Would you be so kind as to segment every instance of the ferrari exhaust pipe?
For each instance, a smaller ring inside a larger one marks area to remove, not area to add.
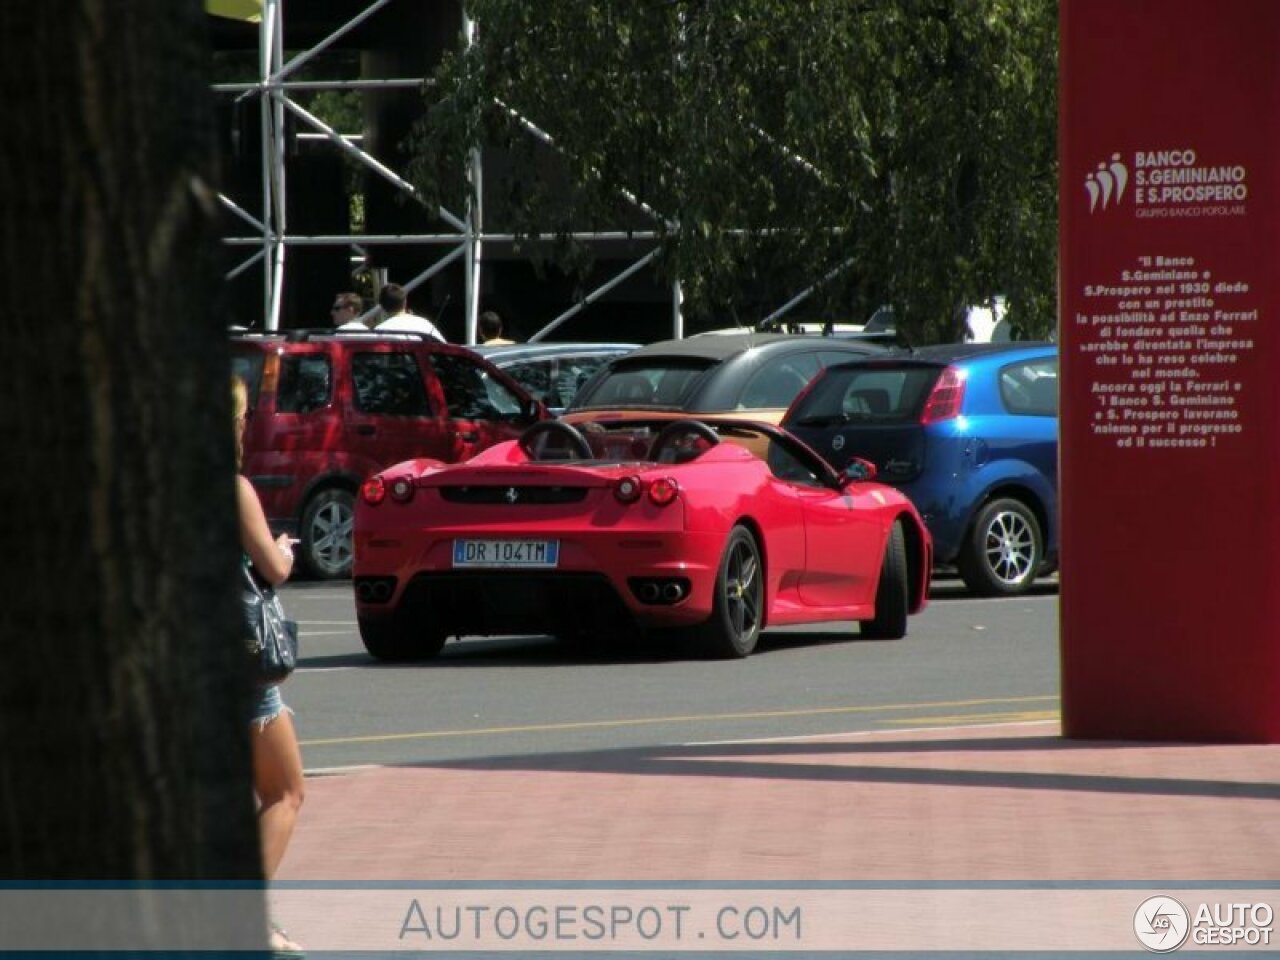
[[[683,595],[683,589],[681,584],[677,582],[669,582],[662,587],[662,599],[668,603],[675,603],[682,599]]]
[[[660,589],[657,583],[653,581],[645,581],[639,586],[638,595],[642,602],[647,603],[656,603],[660,597]]]

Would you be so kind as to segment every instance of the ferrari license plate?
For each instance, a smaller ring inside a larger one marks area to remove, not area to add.
[[[456,539],[453,545],[453,567],[514,568],[553,568],[557,566],[559,549],[559,540],[488,540]]]

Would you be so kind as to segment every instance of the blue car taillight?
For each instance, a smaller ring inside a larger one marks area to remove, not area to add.
[[[920,419],[920,424],[928,424],[956,418],[960,413],[965,393],[966,379],[964,372],[952,366],[947,366],[942,372],[935,384],[924,406]]]

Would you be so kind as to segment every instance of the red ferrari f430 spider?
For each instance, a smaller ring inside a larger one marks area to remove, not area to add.
[[[364,483],[355,510],[354,588],[360,634],[369,653],[383,660],[431,658],[454,635],[542,634],[601,643],[627,629],[678,630],[704,650],[720,657],[746,657],[755,649],[762,628],[789,624],[858,621],[862,636],[897,639],[906,633],[908,616],[926,606],[932,559],[931,536],[910,501],[893,488],[874,481],[874,466],[856,459],[841,474],[789,432],[767,424],[715,418],[648,422],[607,417],[590,423],[538,422],[516,440],[500,443],[459,464],[414,459],[388,468]]]

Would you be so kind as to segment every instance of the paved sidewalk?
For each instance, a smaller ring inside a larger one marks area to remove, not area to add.
[[[709,745],[501,758],[424,767],[374,768],[308,779],[308,797],[279,881],[555,882],[700,881],[1274,881],[1280,878],[1280,747],[1064,741],[1054,722]]]

